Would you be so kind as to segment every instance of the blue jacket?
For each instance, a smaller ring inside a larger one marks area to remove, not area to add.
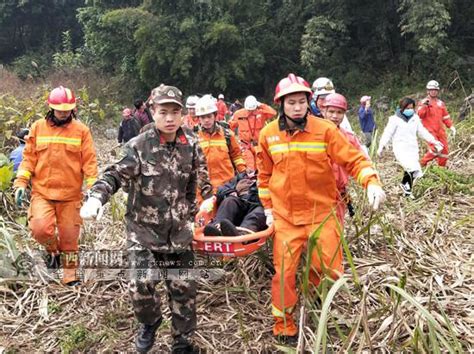
[[[375,123],[372,109],[370,108],[366,111],[364,106],[360,106],[358,114],[359,116],[359,120],[362,131],[365,133],[374,131],[376,126]]]
[[[23,155],[23,151],[25,147],[25,144],[20,144],[16,149],[12,151],[9,158],[14,164],[14,170],[12,171],[16,172],[19,166],[22,161]]]

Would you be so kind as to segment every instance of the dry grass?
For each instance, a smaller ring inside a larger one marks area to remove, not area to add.
[[[353,221],[347,220],[346,235],[353,260],[353,269],[346,263],[346,275],[333,288],[334,295],[325,285],[320,289],[326,302],[322,309],[309,301],[301,301],[305,306],[300,348],[317,351],[321,342],[328,352],[389,352],[408,351],[429,352],[446,351],[449,346],[456,352],[470,352],[474,351],[473,264],[472,214],[474,201],[472,193],[447,192],[440,186],[414,201],[401,198],[397,187],[401,172],[388,152],[378,165],[388,193],[388,202],[381,212],[369,218],[369,211],[357,204],[357,215]],[[76,289],[66,288],[55,283],[32,280],[20,283],[0,279],[2,302],[0,309],[1,346],[8,351],[57,351],[61,350],[134,351],[133,339],[136,327],[125,283],[120,281],[91,282]],[[270,309],[271,256],[268,248],[257,254],[230,262],[224,267],[225,276],[213,282],[200,282],[198,298],[198,330],[195,338],[200,346],[212,352],[257,352],[278,350],[271,333],[272,319]],[[86,224],[81,249],[120,249],[124,247],[123,226],[120,220],[112,221],[111,210],[120,219],[120,206],[115,205],[106,209],[106,218],[95,224]],[[461,151],[450,163],[450,168],[466,176],[473,174],[472,148],[466,149],[463,141]],[[15,239],[17,247],[24,250],[34,247],[25,228],[13,223],[3,225]],[[170,350],[170,322],[166,321],[159,331],[154,350]],[[109,161],[111,142],[98,139],[101,165]],[[324,331],[318,331],[319,320]],[[327,314],[327,325],[323,320]]]

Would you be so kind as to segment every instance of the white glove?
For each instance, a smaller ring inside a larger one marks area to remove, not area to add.
[[[266,223],[269,228],[273,223],[274,221],[272,210],[272,209],[266,209],[265,208],[264,213],[266,217]]]
[[[214,205],[217,197],[213,196],[203,201],[200,206],[199,211],[203,212],[204,211],[210,212],[214,209]]]
[[[434,146],[436,151],[439,152],[441,152],[443,150],[444,146],[441,142],[437,141],[433,143]]]
[[[103,208],[102,204],[100,200],[94,197],[89,197],[80,210],[80,215],[82,219],[87,220],[94,219],[99,220],[102,216],[103,212]]]
[[[374,210],[378,210],[379,206],[385,201],[386,197],[384,192],[382,188],[378,185],[373,183],[369,183],[367,187],[367,193],[369,205],[371,205],[373,209]]]
[[[453,126],[451,126],[450,129],[453,135],[454,138],[456,135],[456,128]]]

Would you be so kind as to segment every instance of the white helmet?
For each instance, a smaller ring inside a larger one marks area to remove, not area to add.
[[[244,102],[244,108],[248,110],[255,110],[258,106],[258,102],[255,96],[251,95],[247,96]]]
[[[432,80],[428,82],[426,86],[426,89],[431,89],[438,90],[440,89],[439,84],[437,81],[433,80]]]
[[[218,110],[215,98],[210,95],[205,95],[197,100],[195,107],[195,112],[196,116],[201,116],[217,112]]]
[[[194,108],[196,104],[199,99],[199,97],[195,95],[191,95],[193,96],[189,96],[186,101],[186,108]]]
[[[335,89],[333,84],[331,80],[325,77],[321,77],[316,79],[313,83],[312,88],[314,92],[314,96],[325,95],[332,94],[330,93],[335,93]]]
[[[218,99],[224,99],[224,95],[222,93],[218,95]]]

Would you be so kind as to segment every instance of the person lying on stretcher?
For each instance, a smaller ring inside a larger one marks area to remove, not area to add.
[[[256,183],[256,175],[253,171],[252,173],[240,173],[229,182],[218,188],[217,195],[217,210],[215,218],[204,229],[204,236],[236,236],[261,231],[267,228],[266,221],[266,217],[258,196],[258,191]],[[247,230],[239,230],[236,226]]]

